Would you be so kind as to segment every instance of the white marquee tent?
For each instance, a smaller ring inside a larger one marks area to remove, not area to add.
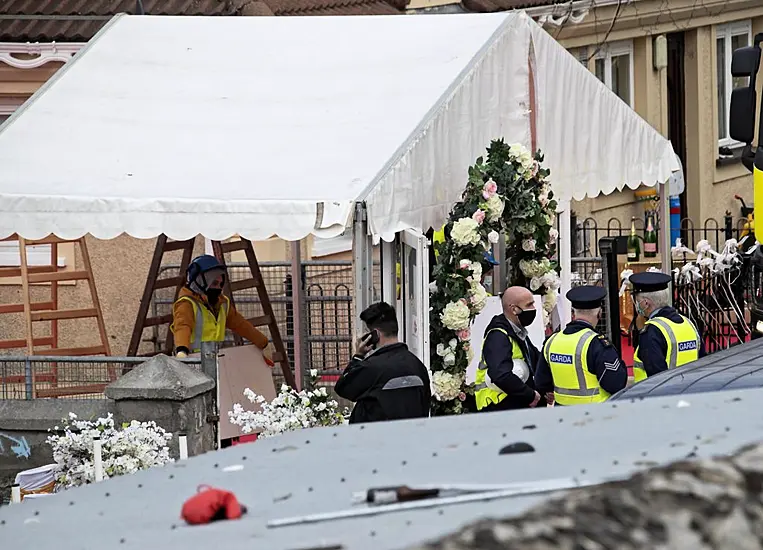
[[[532,51],[536,139],[552,172],[553,188],[568,212],[569,199],[665,182],[678,167],[670,143],[624,104],[523,12],[489,14],[370,17],[201,17],[117,16],[0,129],[0,238],[14,234],[37,239],[52,233],[69,239],[89,233],[98,238],[112,238],[124,232],[143,239],[163,234],[180,240],[200,233],[216,241],[237,234],[256,241],[275,235],[294,241],[310,234],[333,238],[351,224],[357,204],[364,204],[366,221],[357,220],[364,234],[389,241],[399,231],[440,226],[464,188],[467,168],[494,137],[531,145],[530,63]],[[562,240],[562,267],[569,277],[569,239]]]

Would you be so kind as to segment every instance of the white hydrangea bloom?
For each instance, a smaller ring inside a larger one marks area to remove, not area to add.
[[[448,303],[441,314],[441,320],[446,328],[453,330],[461,330],[469,327],[471,313],[466,300],[462,299],[455,302]]]
[[[494,230],[491,230],[488,235],[488,239],[489,243],[495,244],[499,242],[499,240],[500,236],[498,232]]]
[[[457,244],[461,246],[474,246],[480,243],[481,239],[478,230],[479,224],[471,218],[461,218],[453,224],[450,235],[452,240]]]
[[[486,202],[487,215],[488,221],[493,222],[499,220],[503,213],[505,206],[504,202],[499,195],[492,195]]]
[[[449,401],[457,398],[462,390],[463,378],[445,371],[438,371],[432,374],[432,381],[434,389],[434,395],[437,400],[442,401]]]
[[[469,301],[471,302],[473,310],[478,314],[485,306],[488,298],[487,293],[484,287],[478,282],[473,282],[469,294]]]
[[[522,245],[523,250],[530,252],[535,251],[536,247],[536,241],[533,239],[527,239],[523,240]]]

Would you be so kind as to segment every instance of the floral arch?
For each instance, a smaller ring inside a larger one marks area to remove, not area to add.
[[[554,226],[556,204],[549,183],[550,170],[542,168],[543,157],[539,150],[534,155],[521,144],[508,145],[502,140],[493,140],[488,148],[486,159],[478,158],[468,172],[468,182],[460,201],[453,207],[446,225],[450,230],[450,238],[436,245],[438,256],[430,292],[431,368],[434,388],[433,415],[465,413],[463,402],[474,389],[465,383],[465,375],[474,353],[470,348],[470,326],[487,301],[487,294],[480,281],[482,274],[481,262],[486,251],[499,240],[501,234],[505,235],[509,284],[529,287],[535,294],[543,295],[543,320],[548,324],[548,315],[555,305],[560,284],[556,264],[550,260],[555,250],[558,234]]]

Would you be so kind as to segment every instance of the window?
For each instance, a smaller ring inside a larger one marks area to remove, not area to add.
[[[719,146],[732,146],[739,143],[729,137],[729,110],[732,90],[736,87],[746,86],[748,79],[744,77],[731,79],[731,58],[734,50],[751,45],[752,39],[752,32],[750,20],[716,26],[716,56],[718,136]]]
[[[601,81],[628,105],[632,107],[633,101],[633,46],[631,41],[603,45],[596,55],[594,69],[595,75]]]

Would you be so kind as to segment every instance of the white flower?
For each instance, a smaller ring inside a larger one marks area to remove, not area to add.
[[[474,357],[474,352],[472,348],[470,346],[466,351],[467,359],[467,363],[471,363]]]
[[[462,299],[455,302],[451,302],[446,305],[440,316],[442,322],[445,327],[451,330],[459,330],[468,328],[470,323],[470,317],[471,313],[466,300]]]
[[[525,146],[520,143],[514,143],[509,145],[509,153],[511,157],[517,158],[521,157],[525,155],[530,155],[529,150]]]
[[[455,359],[455,354],[451,353],[447,353],[443,358],[443,362],[445,366],[453,366],[455,363],[456,357]]]
[[[498,242],[500,237],[498,232],[494,230],[489,232],[488,237],[488,241],[493,244],[499,243]]]
[[[554,244],[557,240],[559,235],[557,229],[553,228],[552,227],[549,231],[549,241]]]
[[[463,378],[445,371],[438,371],[432,374],[432,380],[435,398],[440,401],[449,401],[457,398],[461,391],[463,382]]]
[[[542,302],[544,311],[550,313],[554,308],[557,302],[557,297],[558,295],[556,290],[551,290],[544,294]]]
[[[437,285],[436,281],[432,281],[429,285],[429,293],[432,294],[437,291],[438,286]]]
[[[478,282],[473,282],[469,294],[469,299],[472,305],[472,309],[478,314],[485,307],[487,300],[487,293],[484,287]]]
[[[548,205],[549,201],[548,193],[546,192],[540,192],[538,196],[538,201],[541,206],[545,208]]]
[[[78,420],[76,415],[70,414],[68,420],[63,421],[63,433],[51,435],[47,440],[51,447],[56,465],[56,490],[95,482],[95,473],[93,459],[93,437],[100,436],[102,443],[102,460],[104,479],[166,464],[171,461],[168,444],[173,436],[153,422],[139,422],[134,420],[120,429],[115,428],[112,413],[105,418],[99,418],[94,421]]]
[[[312,390],[303,390],[299,392],[285,385],[278,396],[271,402],[267,402],[264,398],[248,389],[244,390],[244,395],[252,402],[260,405],[260,411],[247,411],[239,404],[233,404],[233,410],[228,413],[230,422],[241,427],[244,433],[260,430],[259,436],[265,438],[298,429],[342,424],[346,422],[345,414],[339,411],[337,402],[330,398],[326,388],[322,387]]]
[[[448,346],[449,348],[454,349],[456,348],[458,343],[457,339],[454,338],[449,341]]]
[[[447,349],[445,345],[441,343],[438,343],[436,347],[436,354],[441,357],[442,357],[447,353],[446,349]]]
[[[479,281],[482,275],[482,265],[478,262],[471,262],[469,269],[471,270],[472,274],[471,280]]]
[[[527,239],[523,240],[522,245],[523,250],[530,252],[535,251],[536,247],[536,241],[533,239]]]
[[[311,369],[310,372],[310,376],[313,377],[317,377],[318,375],[318,370],[316,369]]]
[[[541,281],[540,278],[536,277],[532,277],[531,281],[530,282],[530,290],[535,291],[539,289],[541,285]]]
[[[487,211],[487,218],[489,222],[494,222],[498,220],[502,216],[505,206],[504,202],[499,195],[492,195],[485,203]]]
[[[462,269],[470,269],[471,267],[472,262],[470,260],[466,259],[462,259],[459,263],[459,268]]]
[[[476,221],[471,218],[461,218],[453,224],[451,231],[451,239],[457,244],[461,246],[475,245],[479,244],[481,239],[478,230],[478,225]]]

